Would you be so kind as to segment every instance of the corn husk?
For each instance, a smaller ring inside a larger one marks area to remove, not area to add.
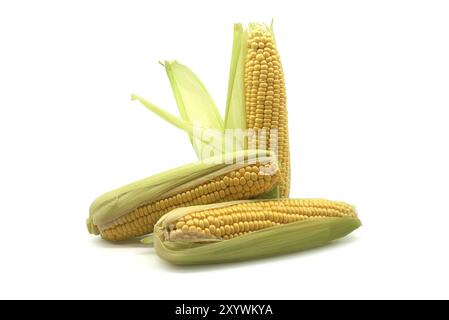
[[[214,149],[223,150],[224,136],[224,127],[223,120],[214,102],[206,88],[196,74],[186,66],[176,61],[166,61],[160,64],[165,68],[173,93],[180,114],[180,118],[173,115],[152,103],[135,94],[132,95],[132,100],[138,100],[148,109],[171,124],[187,133],[199,160],[201,160],[215,155],[204,151],[205,147]],[[208,136],[203,138],[203,132],[207,132]]]
[[[246,129],[246,116],[245,101],[244,78],[244,67],[246,51],[247,51],[246,42],[248,35],[241,24],[234,24],[234,34],[230,70],[229,72],[228,87],[225,116],[225,129],[239,129],[243,130]],[[240,143],[243,144],[242,140]]]

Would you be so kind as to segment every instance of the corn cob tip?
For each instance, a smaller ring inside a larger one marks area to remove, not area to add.
[[[91,218],[87,218],[89,219],[86,219],[86,224],[88,231],[90,234],[99,235],[100,233],[98,228],[94,224]]]

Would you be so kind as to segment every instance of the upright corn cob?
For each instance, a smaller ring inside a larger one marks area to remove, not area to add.
[[[228,165],[231,155],[236,159],[241,158],[241,154],[228,155],[228,159],[220,159],[225,162],[216,163],[212,161],[193,164],[151,177],[106,194],[100,197],[92,204],[89,218],[87,222],[90,233],[99,234],[106,240],[115,241],[125,240],[152,232],[154,225],[163,214],[180,207],[243,199],[250,199],[269,191],[277,182],[279,178],[279,172],[275,161],[266,154],[251,160],[246,152],[246,160]]]
[[[234,39],[229,80],[225,122],[225,129],[245,128],[248,132],[248,139],[247,144],[249,148],[266,149],[277,153],[282,172],[279,191],[279,197],[288,197],[290,186],[290,164],[287,109],[284,76],[282,67],[276,45],[272,28],[265,25],[252,23],[246,29],[240,24],[234,25]]]
[[[288,120],[286,104],[286,96],[284,76],[272,29],[262,24],[251,24],[248,31],[244,75],[246,122],[247,129],[252,130],[254,135],[253,137],[250,136],[249,145],[254,147],[256,142],[259,149],[263,144],[269,150],[275,142],[276,144],[277,153],[282,170],[280,186],[280,197],[288,197],[290,188],[290,162],[288,128]]]
[[[301,250],[321,245],[338,238],[344,236],[360,226],[354,207],[342,202],[337,202],[321,199],[281,199],[279,200],[261,200],[239,201],[202,206],[183,208],[172,211],[160,219],[155,227],[154,243],[156,251],[162,258],[177,264],[217,263],[248,259]]]

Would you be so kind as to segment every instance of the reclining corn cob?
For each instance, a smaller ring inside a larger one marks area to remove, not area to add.
[[[281,199],[277,200],[260,200],[238,201],[194,207],[186,207],[174,210],[164,216],[156,223],[154,236],[152,240],[157,254],[164,259],[175,264],[197,264],[230,262],[269,256],[297,251],[320,246],[346,235],[358,228],[361,224],[353,207],[345,203],[319,199]]]
[[[120,241],[147,234],[153,231],[153,226],[162,215],[178,207],[206,204],[233,200],[248,199],[254,198],[270,191],[279,179],[279,173],[276,162],[269,154],[263,151],[249,151],[227,155],[223,157],[202,161],[162,173],[107,193],[95,200],[90,209],[90,216],[87,221],[87,226],[90,233],[101,234],[102,238],[112,241]]]

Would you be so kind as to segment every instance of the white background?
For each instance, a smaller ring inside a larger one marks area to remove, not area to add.
[[[288,298],[448,298],[449,156],[448,144],[449,130],[449,4],[443,1],[206,1],[2,1],[0,8],[0,298]],[[364,225],[351,236],[328,247],[299,254],[240,264],[190,268],[173,267],[160,260],[151,249],[140,245],[112,245],[88,234],[84,224],[91,201],[101,193],[146,176],[196,160],[185,135],[130,100],[131,92],[137,93],[172,112],[178,112],[164,70],[157,64],[158,60],[176,59],[192,68],[204,82],[223,113],[224,108],[234,22],[269,21],[275,18],[275,31],[286,75],[290,128],[292,171],[292,197],[322,197],[350,202],[356,205]]]

